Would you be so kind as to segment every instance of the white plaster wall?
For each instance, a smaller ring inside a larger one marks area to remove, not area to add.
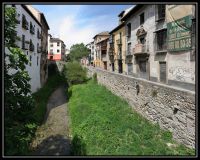
[[[30,56],[32,56],[31,65],[26,65],[26,69],[31,79],[30,81],[31,89],[32,92],[36,92],[40,87],[41,89],[40,78],[40,63],[41,53],[37,53],[37,42],[41,47],[41,39],[38,39],[37,36],[37,30],[38,28],[41,33],[41,28],[38,24],[24,9],[21,5],[16,5],[17,14],[18,12],[20,15],[20,24],[18,24],[16,28],[17,34],[18,36],[22,38],[22,35],[25,35],[25,40],[26,40],[30,41],[31,38],[34,45],[34,51],[32,52],[28,50],[22,50],[27,56],[27,57],[30,61]],[[29,30],[24,30],[26,29],[22,28],[22,14],[24,14],[29,24]],[[34,27],[35,25],[35,34],[32,35],[30,32],[30,20],[32,23]],[[19,43],[20,45],[20,49],[22,46],[22,41],[20,41]],[[38,58],[38,66],[37,63],[37,56]]]
[[[190,52],[188,51],[184,52],[180,52],[179,54],[174,53],[168,54],[167,58],[168,60],[168,79],[173,80],[184,82],[192,83],[195,84],[195,61],[190,61]]]

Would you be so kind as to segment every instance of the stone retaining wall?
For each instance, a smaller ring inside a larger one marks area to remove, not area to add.
[[[173,138],[179,142],[185,144],[186,146],[194,148],[195,146],[195,94],[194,92],[153,82],[120,74],[107,71],[98,68],[88,67],[88,76],[92,76],[96,71],[97,75],[98,83],[103,85],[113,93],[121,97],[127,101],[136,111],[145,117],[149,120],[154,123],[158,123],[161,128],[169,130],[173,133]]]

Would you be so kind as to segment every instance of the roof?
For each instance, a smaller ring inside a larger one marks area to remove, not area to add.
[[[121,24],[116,27],[111,31],[110,30],[110,34],[111,34],[116,31],[123,27],[125,24],[123,21]]]
[[[109,36],[109,32],[108,31],[104,31],[104,32],[99,33],[94,36],[93,39],[97,36]]]
[[[44,22],[46,25],[49,31],[49,29],[50,29],[45,17],[43,13],[40,13],[41,17],[43,18]]]
[[[110,39],[108,38],[110,37],[106,38],[98,42],[97,44],[107,40]]]
[[[57,38],[50,38],[50,41],[53,42],[60,42],[60,41],[64,43],[61,39]]]
[[[37,22],[40,27],[41,25],[41,24],[32,13],[27,6],[22,4],[21,6],[25,9],[23,10],[27,10],[26,11],[36,22],[36,24]]]
[[[124,10],[121,12],[120,13],[118,16],[118,17],[122,17],[120,16],[124,17],[130,10],[134,8],[134,6],[133,6],[129,8],[125,10]]]
[[[25,5],[29,10],[29,7],[37,12],[40,16],[40,24],[42,25],[41,19],[43,19],[46,26],[47,26],[48,30],[50,29],[45,17],[44,14],[37,9],[30,5]],[[33,13],[33,16],[37,19],[34,15]],[[31,10],[30,11],[32,14]],[[39,23],[39,20],[38,21]]]
[[[145,5],[139,4],[137,5],[136,5],[128,11],[129,12],[125,14],[124,17],[123,16],[121,20],[126,21],[124,20],[128,20],[126,19],[128,18],[140,9]]]

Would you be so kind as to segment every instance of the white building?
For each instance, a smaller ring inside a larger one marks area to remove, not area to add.
[[[24,53],[26,54],[29,61],[28,65],[26,65],[26,69],[31,79],[30,81],[31,89],[32,92],[36,92],[40,87],[41,89],[40,74],[40,68],[41,48],[41,37],[38,37],[38,34],[36,34],[37,29],[40,34],[41,32],[41,26],[40,22],[36,19],[29,9],[24,5],[13,5],[11,6],[16,8],[18,23],[16,28],[17,36],[20,37],[20,40],[16,42],[16,43],[20,49],[21,48]],[[17,71],[10,71],[11,74]]]
[[[86,45],[86,46],[90,51],[89,57],[89,61],[90,65],[93,65],[94,61],[94,41],[91,42]]]
[[[62,40],[58,38],[53,38],[49,33],[48,40],[48,59],[50,60],[57,61],[64,60],[65,58],[66,46]]]

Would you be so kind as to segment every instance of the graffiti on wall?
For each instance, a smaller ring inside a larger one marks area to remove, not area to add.
[[[176,79],[180,81],[188,81],[186,80],[194,81],[195,79],[195,74],[192,68],[185,68],[181,66],[176,66],[178,67],[172,67],[169,69],[169,73]]]

